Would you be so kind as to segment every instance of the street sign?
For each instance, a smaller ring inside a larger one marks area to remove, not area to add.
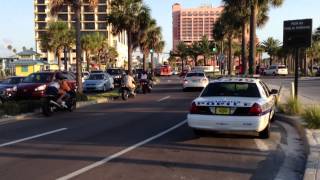
[[[283,43],[284,47],[293,48],[306,48],[311,46],[312,40],[312,19],[302,19],[300,20],[296,20],[284,21],[283,38]]]

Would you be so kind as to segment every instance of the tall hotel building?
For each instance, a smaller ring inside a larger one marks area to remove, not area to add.
[[[212,33],[214,24],[220,16],[224,8],[221,6],[215,8],[211,6],[204,6],[197,8],[183,9],[180,4],[177,3],[172,6],[173,26],[173,49],[175,49],[178,43],[181,41],[185,42],[189,44],[195,41],[200,41],[203,36],[207,36],[211,42],[213,39]]]
[[[107,37],[109,45],[110,45],[116,48],[119,54],[117,61],[117,66],[123,66],[125,60],[127,60],[127,53],[126,34],[122,33],[114,37],[111,30],[111,26],[108,25],[106,21],[107,15],[110,9],[108,8],[110,0],[99,0],[97,6],[94,8],[90,8],[89,5],[88,0],[83,0],[81,8],[81,32],[84,33],[98,32],[103,34]],[[57,64],[57,60],[53,52],[47,52],[41,48],[40,44],[40,37],[45,33],[48,23],[52,21],[62,21],[67,22],[70,27],[75,25],[75,16],[73,11],[71,7],[67,5],[63,6],[62,10],[54,17],[50,13],[50,7],[49,0],[34,0],[35,24],[35,33],[36,45],[37,51],[41,53],[44,59],[47,59],[50,64]],[[75,61],[75,47],[70,52],[71,66],[74,67],[76,62]],[[63,54],[61,59],[64,59]]]

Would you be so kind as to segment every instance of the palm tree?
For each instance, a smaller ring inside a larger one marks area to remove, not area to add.
[[[149,44],[149,47],[152,52],[151,53],[151,74],[154,75],[154,60],[153,56],[154,52],[157,53],[161,53],[163,51],[164,47],[164,41],[162,41],[161,27],[156,27],[154,28],[148,32],[147,36]]]
[[[165,41],[161,40],[163,39],[161,37],[158,42],[155,44],[154,49],[155,53],[157,53],[158,59],[159,61],[160,59],[160,53],[162,53],[165,47]]]
[[[204,57],[204,65],[207,66],[208,64],[207,60],[211,58],[213,45],[209,40],[207,36],[203,36],[201,41],[199,43],[199,48],[200,52]]]
[[[12,51],[13,47],[12,45],[8,45],[7,48],[8,50]]]
[[[65,5],[70,5],[74,12],[75,12],[75,16],[76,42],[76,64],[77,80],[78,92],[82,92],[83,91],[82,80],[82,67],[81,52],[82,54],[81,45],[81,10],[82,0],[49,0],[50,7],[51,7],[50,11],[52,15],[56,15],[63,7]],[[89,6],[91,7],[95,7],[98,2],[98,0],[87,0],[88,3],[89,1]]]
[[[267,40],[263,41],[261,45],[265,52],[267,52],[270,57],[270,67],[273,63],[273,61],[276,55],[277,55],[277,51],[279,50],[281,45],[280,41],[271,37],[270,36]]]
[[[258,15],[262,10],[263,9],[269,9],[270,6],[277,7],[281,6],[283,4],[284,0],[250,0],[250,36],[249,55],[249,74],[254,74],[254,66],[256,54],[256,29],[257,25]],[[264,12],[267,14],[268,12],[269,11]]]
[[[58,60],[58,68],[60,71],[61,67],[61,53],[67,48],[71,47],[73,43],[74,39],[73,33],[74,31],[69,29],[67,23],[57,21],[59,22],[50,22],[48,25],[47,31],[46,31],[45,35],[41,37],[41,45],[42,49],[47,50],[49,50],[55,52],[55,54]],[[65,64],[66,62],[66,51],[65,53]]]
[[[185,42],[181,41],[182,42],[179,42],[176,48],[173,52],[170,53],[171,56],[175,57],[179,57],[181,60],[181,69],[183,72],[184,68],[184,61],[186,61],[188,57],[189,52],[187,44]]]
[[[110,8],[110,13],[108,16],[108,22],[112,24],[114,35],[125,31],[127,35],[128,53],[128,67],[129,73],[132,73],[132,55],[133,51],[138,45],[138,40],[134,39],[140,37],[139,34],[141,29],[145,29],[149,26],[150,11],[148,7],[144,5],[142,0],[119,0],[115,1],[111,1]]]
[[[87,63],[87,67],[86,70],[89,71],[90,71],[90,64],[91,60],[90,57],[91,51],[92,53],[94,49],[94,45],[93,34],[91,33],[89,34],[83,35],[81,38],[81,47],[84,52],[85,52],[85,57],[87,58],[85,58]]]
[[[144,29],[140,29],[141,33],[140,32],[139,42],[139,46],[141,51],[143,55],[143,69],[145,70],[147,69],[146,64],[146,58],[150,52],[150,43],[148,37],[148,33],[153,29],[157,27],[156,25],[156,21],[154,19],[150,19],[148,26]]]
[[[198,67],[198,58],[201,54],[201,52],[199,42],[195,41],[195,43],[194,41],[189,49],[189,54],[188,52],[189,56],[191,56],[193,59],[196,67],[197,65]]]

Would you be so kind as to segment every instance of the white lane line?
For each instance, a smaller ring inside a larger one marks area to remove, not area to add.
[[[47,132],[40,134],[25,138],[9,142],[2,144],[0,144],[0,147],[10,146],[11,145],[26,141],[30,140],[44,136],[56,133],[67,130],[67,128],[63,128],[55,130],[48,132]]]
[[[187,120],[184,121],[160,133],[143,141],[138,143],[123,150],[117,153],[103,159],[90,165],[80,169],[62,177],[61,177],[56,180],[68,180],[86,172],[104,164],[120,156],[133,150],[150,142],[172,131],[186,124]]]
[[[166,97],[160,99],[156,102],[161,102],[170,98],[170,96],[166,96]]]

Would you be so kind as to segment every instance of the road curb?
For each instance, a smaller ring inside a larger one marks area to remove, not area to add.
[[[303,141],[305,148],[305,152],[307,155],[307,160],[305,168],[304,176],[303,180],[316,180],[320,179],[320,174],[317,172],[320,172],[320,151],[319,146],[320,148],[320,130],[310,130],[305,128],[304,125],[304,121],[300,118],[302,117],[294,116],[290,116],[278,113],[277,115],[276,113],[276,119],[283,122],[287,123],[293,126],[297,130]]]
[[[15,116],[7,116],[3,118],[0,118],[0,124],[3,123],[5,123],[11,121],[19,121],[34,117],[41,114],[42,112],[42,110],[41,109],[37,109],[32,113],[27,113]],[[100,99],[92,101],[85,101],[77,102],[76,108],[80,108],[87,107],[92,105],[101,104],[107,103],[113,100],[113,98],[102,98],[104,99]]]

